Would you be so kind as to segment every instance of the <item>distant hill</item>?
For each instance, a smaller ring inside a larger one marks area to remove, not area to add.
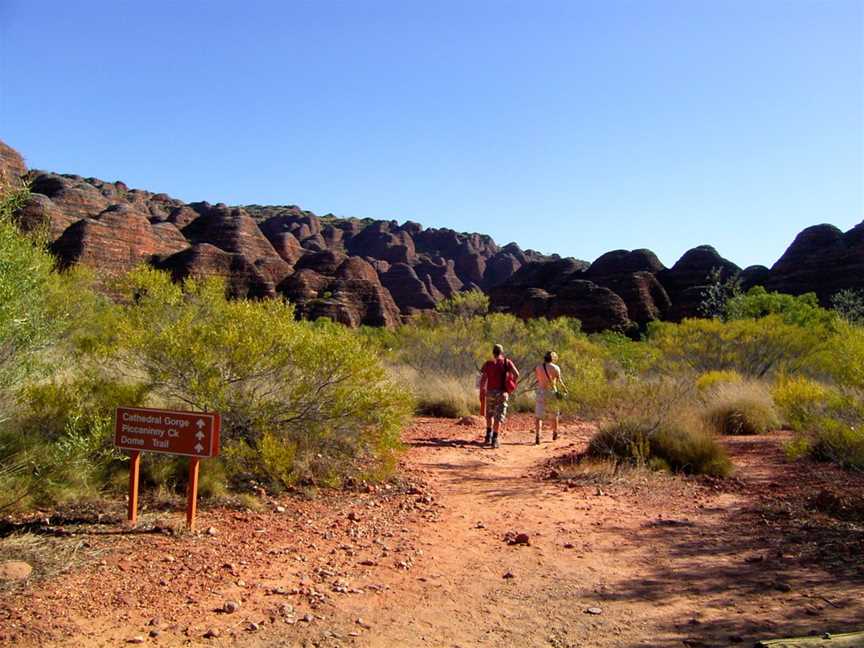
[[[463,290],[479,289],[489,293],[493,309],[526,317],[577,316],[589,332],[606,329],[634,330],[653,320],[695,316],[712,272],[726,279],[737,275],[745,287],[760,284],[772,290],[796,294],[814,290],[825,305],[837,290],[864,287],[864,221],[846,233],[831,225],[818,225],[803,230],[773,267],[753,266],[742,270],[708,245],[689,250],[669,269],[649,250],[617,250],[604,254],[592,263],[522,249],[514,242],[501,247],[488,235],[424,227],[417,223],[319,216],[293,205],[232,207],[204,202],[184,203],[165,194],[128,188],[124,183],[27,169],[18,153],[0,141],[0,178],[29,180],[32,194],[18,215],[24,229],[46,226],[53,251],[64,266],[79,263],[95,266],[105,275],[119,274],[144,261],[171,273],[175,280],[199,275],[224,277],[233,296],[263,298],[285,295],[304,318],[328,317],[348,325],[393,326],[417,313],[433,309],[437,302]]]

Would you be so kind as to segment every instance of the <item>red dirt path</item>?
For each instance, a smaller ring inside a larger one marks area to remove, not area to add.
[[[482,431],[437,419],[417,419],[404,436],[408,447],[398,484],[372,492],[331,493],[313,501],[291,498],[270,502],[262,513],[205,508],[199,527],[215,527],[215,534],[118,533],[119,525],[66,525],[64,542],[86,545],[81,552],[100,555],[67,573],[0,593],[0,645],[117,646],[139,636],[150,646],[494,646],[597,647],[751,645],[759,638],[829,631],[835,633],[864,627],[864,523],[833,519],[811,507],[813,496],[825,488],[862,498],[864,479],[824,465],[786,462],[782,450],[783,435],[725,439],[737,471],[731,480],[709,480],[638,473],[603,482],[549,480],[550,461],[582,449],[593,428],[586,424],[566,424],[561,440],[534,447],[529,418],[516,416],[499,451],[476,446]],[[527,533],[529,545],[507,545],[507,532]],[[181,520],[178,514],[145,514],[144,522]],[[227,600],[240,604],[234,613],[217,612]],[[211,628],[220,636],[203,638]]]

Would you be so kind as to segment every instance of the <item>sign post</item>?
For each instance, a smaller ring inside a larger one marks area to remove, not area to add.
[[[140,455],[142,451],[185,456],[190,456],[189,481],[187,492],[187,528],[193,528],[197,507],[197,490],[200,459],[218,456],[221,427],[220,414],[127,407],[119,407],[115,412],[114,447],[130,451],[130,488],[128,520],[134,526],[137,521],[138,486],[140,469]]]
[[[137,514],[138,492],[140,468],[140,451],[134,450],[130,454],[130,462],[129,479],[130,489],[128,507],[128,519],[132,526],[135,526],[137,522]]]
[[[190,530],[194,528],[194,522],[197,511],[197,495],[199,468],[200,459],[194,457],[190,459],[189,470],[189,475],[187,487],[187,499],[186,516],[187,526]]]

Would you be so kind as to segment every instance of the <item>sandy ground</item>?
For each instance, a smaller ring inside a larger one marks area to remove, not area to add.
[[[561,468],[557,461],[582,449],[594,428],[581,422],[565,425],[560,440],[534,446],[529,419],[516,416],[499,451],[478,446],[482,430],[437,419],[417,419],[404,436],[408,447],[398,484],[325,495],[312,501],[296,497],[270,501],[262,512],[204,509],[198,533],[166,533],[180,519],[176,513],[146,513],[141,533],[129,533],[111,521],[33,525],[30,530],[76,549],[79,559],[67,572],[0,592],[0,645],[117,646],[133,641],[162,646],[492,646],[597,647],[750,645],[762,638],[864,629],[864,524],[832,518],[813,508],[814,496],[825,488],[862,497],[864,480],[824,465],[786,462],[782,451],[783,435],[725,439],[737,471],[730,480],[686,478],[636,471],[623,475],[586,476]],[[527,534],[527,544],[507,543],[518,533]]]

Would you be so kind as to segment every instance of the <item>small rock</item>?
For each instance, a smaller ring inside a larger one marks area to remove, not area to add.
[[[247,626],[247,630],[251,632],[257,632],[260,628],[259,624],[258,624],[254,622],[250,622]]]
[[[515,575],[510,571],[508,571],[504,573],[502,577],[504,579],[511,579],[515,578]]]
[[[598,607],[590,607],[585,610],[586,614],[597,615],[601,615],[602,613],[602,609]]]
[[[361,617],[356,619],[356,624],[361,627],[365,629],[371,629],[372,626],[364,621]]]
[[[159,627],[162,623],[161,619],[158,617],[152,617],[148,622],[148,626],[155,627]]]
[[[475,528],[480,529],[485,529],[486,527],[486,525],[482,522],[477,522],[475,526]]]
[[[275,510],[279,513],[283,513],[286,511],[285,507],[280,505],[281,506],[277,506]]]
[[[314,621],[315,617],[312,614],[308,613],[303,616],[301,620],[306,623],[310,623]]]
[[[506,534],[504,538],[508,545],[530,545],[530,538],[528,534],[523,532],[515,532],[511,531]]]
[[[221,636],[221,631],[217,628],[210,628],[204,633],[203,637],[206,639],[217,638]]]
[[[0,581],[20,581],[29,578],[33,570],[32,566],[25,562],[21,561],[12,560],[0,563]]]
[[[157,638],[161,635],[161,631],[157,629],[153,629],[149,631],[149,636],[152,638]]]
[[[218,531],[215,527],[211,526],[212,527],[208,527],[207,532],[206,530],[207,535],[213,536],[217,535]]]
[[[142,644],[145,642],[145,638],[142,636],[135,636],[128,639],[127,639],[126,643],[131,644]]]
[[[355,522],[357,522],[360,520],[360,516],[354,511],[351,511],[347,516],[348,520]]]
[[[789,583],[782,581],[776,581],[773,585],[774,589],[781,592],[787,593],[792,591],[792,587]]]
[[[244,580],[241,579],[236,582],[236,585],[241,588],[245,588],[247,584],[246,583]]]
[[[235,612],[239,609],[240,605],[238,602],[229,600],[223,604],[222,611],[226,613],[231,614]]]
[[[572,549],[576,546],[572,543],[565,543],[563,546],[563,548],[568,549]]]
[[[279,610],[282,615],[290,615],[294,613],[294,609],[292,605],[287,603],[283,603],[280,607]]]

